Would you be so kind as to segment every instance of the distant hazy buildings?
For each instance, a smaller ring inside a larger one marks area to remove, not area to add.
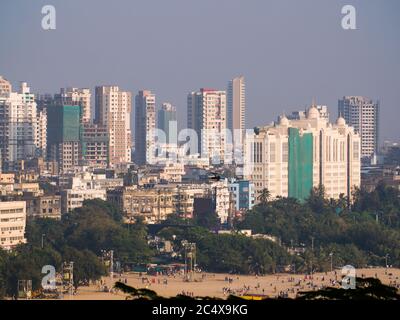
[[[166,143],[175,143],[176,145],[177,139],[176,132],[172,132],[174,131],[169,129],[172,128],[176,127],[176,123],[177,119],[176,114],[176,108],[169,103],[163,103],[161,108],[158,112],[157,122],[158,126],[158,128],[164,132],[166,136]]]
[[[256,131],[254,135],[247,137],[246,156],[246,163],[248,167],[246,171],[247,178],[254,182],[257,197],[263,189],[268,189],[273,198],[278,196],[295,198],[302,200],[308,197],[312,188],[320,185],[324,186],[327,197],[337,199],[342,194],[350,198],[352,189],[360,186],[360,136],[354,132],[352,127],[348,126],[343,118],[339,117],[334,125],[330,123],[325,118],[321,118],[320,113],[316,107],[312,106],[307,110],[305,118],[290,120],[285,116],[280,117],[279,121],[269,126],[263,127]]]
[[[226,145],[226,130],[227,126],[226,111],[226,92],[212,89],[207,89],[203,88],[199,91],[189,93],[187,100],[187,120],[188,128],[192,129],[197,133],[198,141],[198,151],[201,152],[202,157],[209,158],[213,164],[223,163],[224,161]]]
[[[142,90],[135,96],[135,152],[134,161],[139,165],[143,165],[151,162],[154,149],[155,139],[154,137],[156,125],[156,116],[155,95],[149,90]]]
[[[132,100],[131,92],[121,91],[118,86],[97,86],[95,89],[95,123],[106,128],[108,135],[108,160],[110,165],[113,166],[120,163],[127,163],[131,162],[131,139],[130,116]]]
[[[355,132],[360,134],[361,140],[361,157],[367,160],[371,158],[378,150],[379,132],[379,110],[380,106],[379,101],[373,101],[365,97],[359,96],[346,96],[338,102],[338,112],[346,121],[350,126],[354,127]]]

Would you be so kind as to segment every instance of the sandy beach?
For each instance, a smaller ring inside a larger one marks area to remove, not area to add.
[[[100,282],[83,287],[79,287],[76,295],[64,295],[63,300],[122,300],[126,299],[126,295],[121,292],[117,292],[114,290],[103,292],[105,285],[107,289],[112,288],[114,283],[120,280],[136,288],[147,288],[155,291],[162,296],[169,297],[184,293],[188,295],[226,298],[230,293],[240,295],[247,293],[252,294],[262,294],[271,297],[275,297],[285,292],[291,298],[295,298],[297,291],[308,291],[330,286],[341,287],[341,270],[331,272],[323,273],[315,273],[313,277],[297,274],[277,274],[261,276],[247,275],[216,274],[210,273],[196,274],[196,281],[188,282],[184,281],[183,275],[167,276],[152,276],[145,274],[141,276],[137,273],[114,274],[114,278],[108,277],[102,278],[102,285]],[[377,277],[385,284],[394,286],[400,289],[400,269],[390,268],[371,268],[369,269],[357,269],[356,277]]]

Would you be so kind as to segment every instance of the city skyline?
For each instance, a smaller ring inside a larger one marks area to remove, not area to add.
[[[155,93],[159,102],[169,101],[177,108],[178,122],[184,127],[186,116],[186,93],[201,87],[210,87],[225,91],[227,80],[242,74],[246,79],[246,128],[265,125],[276,119],[276,115],[302,109],[309,106],[314,96],[318,104],[328,105],[332,118],[336,117],[338,98],[349,95],[365,96],[381,102],[381,140],[400,138],[396,126],[397,104],[400,98],[396,85],[399,64],[397,60],[400,50],[396,33],[399,23],[395,13],[400,4],[395,1],[385,1],[385,5],[356,1],[352,3],[357,10],[357,30],[343,30],[340,26],[342,1],[317,3],[313,1],[304,1],[300,4],[290,1],[254,2],[245,7],[240,1],[204,2],[199,6],[177,0],[166,3],[156,1],[152,3],[118,1],[112,5],[97,1],[96,19],[87,16],[91,1],[80,3],[56,1],[52,3],[57,10],[57,30],[45,31],[40,27],[42,1],[18,6],[18,1],[2,3],[0,37],[7,45],[0,55],[0,73],[15,85],[20,81],[28,81],[34,93],[54,93],[63,87],[90,88],[93,94],[95,85],[114,84],[134,94],[145,88]],[[112,50],[113,46],[104,46],[98,35],[109,36],[116,32],[130,39],[140,36],[144,46],[149,46],[150,50],[138,50],[133,41],[121,42],[120,50]],[[193,42],[190,36],[206,36],[212,49],[189,50]],[[216,12],[226,11],[223,23],[216,23]],[[211,18],[207,25],[201,24],[201,16],[208,13]],[[158,23],[142,28],[144,19],[151,19]],[[85,50],[71,49],[68,39],[74,41],[76,47],[83,46]],[[11,18],[16,12],[23,22],[16,24]],[[98,24],[103,18],[108,20],[107,29]],[[20,50],[21,46],[30,47],[29,55]],[[188,30],[180,30],[183,23]],[[171,74],[174,74],[174,81],[169,81]],[[264,19],[257,18],[260,13]]]

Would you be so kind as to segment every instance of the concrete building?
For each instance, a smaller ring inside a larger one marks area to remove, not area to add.
[[[350,198],[352,189],[360,186],[360,138],[341,116],[334,124],[329,123],[325,118],[321,118],[317,108],[313,106],[308,109],[306,118],[297,120],[290,120],[285,116],[281,116],[278,122],[255,130],[255,134],[246,136],[246,159],[245,178],[251,180],[254,184],[257,197],[264,188],[268,189],[273,199],[278,196],[296,198],[300,200],[307,198],[312,188],[324,185],[327,198],[339,198],[341,193]]]
[[[20,88],[19,92],[10,92],[11,86],[5,79],[1,78],[2,92],[0,96],[0,153],[2,164],[4,170],[14,170],[15,165],[18,160],[26,160],[35,156],[37,147],[35,143],[37,142],[36,130],[37,126],[37,116],[36,103],[34,100],[34,95],[30,93],[30,89],[25,82],[21,82]]]
[[[107,128],[109,141],[108,150],[108,160],[111,167],[121,163],[131,163],[131,134],[130,117],[132,100],[132,96],[131,92],[121,91],[118,86],[98,86],[95,90],[95,106],[96,114],[95,123],[101,126],[105,126]]]
[[[52,105],[47,108],[48,125],[47,126],[47,156],[49,161],[56,161],[59,165],[59,173],[61,174],[72,171],[74,167],[79,165],[82,157],[81,143],[82,129],[80,119],[81,107],[77,105]]]
[[[61,192],[61,208],[62,214],[69,212],[76,208],[82,207],[84,201],[86,200],[99,199],[106,200],[106,194],[107,190],[118,188],[123,186],[123,178],[107,178],[106,173],[82,172],[61,176],[60,179],[59,184],[63,189]]]
[[[378,153],[379,133],[379,113],[380,105],[379,101],[373,101],[368,98],[360,96],[346,96],[338,101],[338,113],[345,119],[347,124],[354,127],[354,131],[360,135],[361,141],[361,156],[363,160],[368,161],[370,160],[374,153]]]
[[[61,219],[61,195],[45,195],[35,197],[27,194],[23,196],[23,199],[26,203],[27,218],[46,218]]]
[[[247,180],[237,180],[229,183],[229,190],[232,195],[232,199],[233,199],[236,211],[244,211],[251,210],[255,203],[255,190],[254,185],[251,181]]]
[[[207,89],[203,88],[199,91],[189,93],[187,100],[187,120],[188,128],[192,129],[197,133],[198,145],[198,152],[201,152],[201,156],[210,159],[213,164],[217,164],[224,163],[225,158],[227,121],[226,116],[226,92],[212,89]]]
[[[90,123],[86,123],[83,125],[82,150],[83,164],[89,166],[100,168],[104,168],[108,166],[109,148],[109,139],[107,127],[102,125]]]
[[[243,76],[239,76],[229,81],[228,85],[227,96],[227,127],[231,130],[232,134],[237,130],[240,130],[241,134],[246,129],[245,124],[246,101],[245,98],[245,80]],[[236,143],[241,143],[241,139],[240,141],[236,141]]]
[[[154,155],[156,119],[155,95],[149,90],[142,90],[135,96],[135,163],[139,165],[143,165],[147,163],[154,163]]]
[[[26,203],[23,201],[14,201],[10,202],[0,202],[0,247],[5,250],[9,250],[17,245],[22,243],[26,243],[25,235],[26,219]]]
[[[194,209],[194,199],[208,197],[212,198],[215,204],[216,212],[222,222],[226,222],[229,212],[229,205],[230,197],[227,182],[219,182],[212,185],[208,184],[179,184],[157,185],[152,188],[139,188],[135,186],[112,189],[108,190],[107,195],[107,200],[120,208],[124,213],[126,220],[130,221],[139,217],[143,218],[146,223],[158,223],[166,219],[171,213],[176,213],[185,218],[192,218]]]

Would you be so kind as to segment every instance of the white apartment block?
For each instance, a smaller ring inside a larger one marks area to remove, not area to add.
[[[131,163],[131,128],[130,124],[131,102],[132,96],[130,92],[120,91],[119,86],[100,86],[96,88],[96,99],[95,103],[96,107],[96,123],[107,127],[108,132],[109,144],[108,153],[109,151],[109,162],[111,166],[121,163]]]
[[[351,198],[351,193],[354,187],[360,187],[360,136],[354,132],[352,127],[348,126],[343,118],[339,117],[334,124],[328,122],[325,118],[321,118],[317,108],[313,106],[307,110],[307,117],[290,121],[286,116],[281,116],[278,122],[261,128],[253,134],[246,137],[245,175],[249,180],[253,181],[256,192],[256,200],[262,190],[266,188],[270,191],[272,198],[280,197],[292,197],[302,200],[308,197],[311,189],[320,185],[324,185],[327,198],[338,198],[342,194]]]
[[[149,90],[141,90],[135,98],[135,162],[140,165],[143,165],[147,163],[154,164],[155,142],[156,114],[155,95]]]
[[[338,109],[339,115],[343,117],[350,126],[354,127],[354,131],[360,135],[361,141],[361,157],[364,158],[369,159],[378,152],[379,132],[379,111],[380,105],[379,100],[375,102],[368,98],[360,96],[346,96],[339,100]]]
[[[227,112],[226,99],[226,92],[212,89],[207,89],[203,88],[199,91],[189,93],[187,100],[187,120],[188,128],[192,129],[197,133],[198,145],[198,152],[200,152],[202,157],[209,158],[212,164],[217,164],[224,163],[225,157],[226,145],[227,135],[226,137],[227,121],[226,116]]]
[[[8,164],[11,170],[18,160],[26,160],[35,156],[37,147],[40,147],[38,134],[37,130],[38,124],[36,105],[34,98],[34,94],[30,93],[30,89],[25,82],[21,82],[20,88],[20,92],[6,92],[6,89],[2,89],[3,94],[0,98],[0,146],[1,158],[3,162]],[[3,78],[3,88],[11,88],[11,85],[7,86]]]
[[[10,202],[0,202],[0,248],[7,250],[11,249],[17,245],[22,243],[26,243],[25,235],[26,219],[26,205],[25,201],[14,201]]]
[[[245,111],[246,107],[245,98],[245,80],[243,76],[239,76],[229,81],[228,85],[227,110],[227,126],[232,132],[236,129],[243,130],[245,129]]]
[[[69,187],[61,192],[61,206],[62,214],[69,212],[76,208],[82,207],[84,201],[87,200],[97,199],[106,200],[106,194],[108,190],[123,186],[123,178],[106,178],[106,174],[95,174],[91,172],[80,172],[73,175],[74,176],[67,177],[68,182],[65,182]]]

